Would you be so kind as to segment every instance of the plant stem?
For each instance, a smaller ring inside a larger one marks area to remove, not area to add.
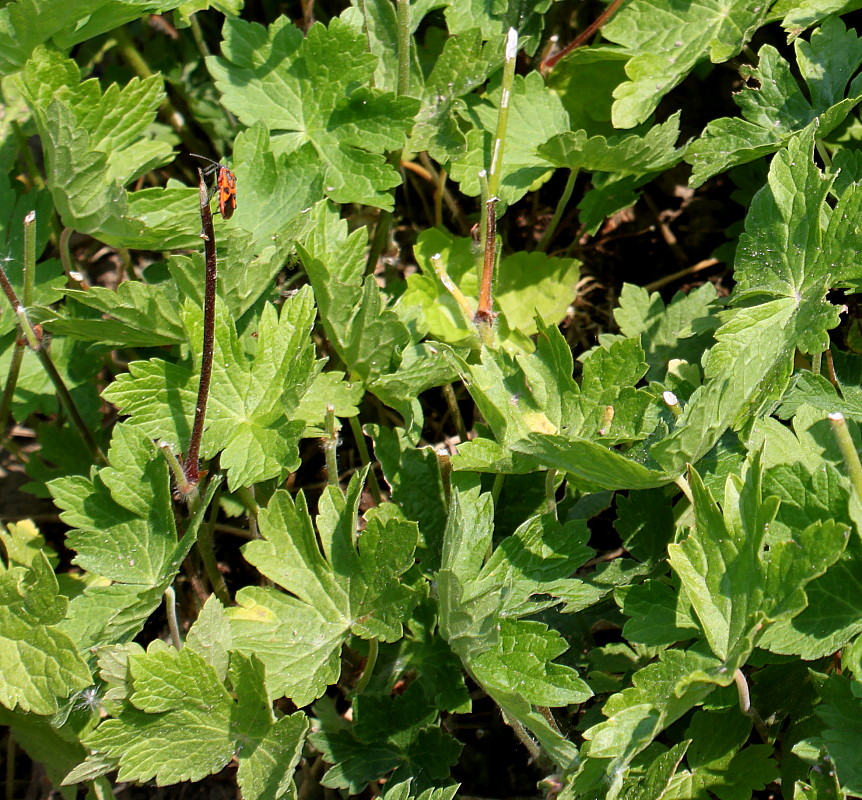
[[[847,472],[858,498],[862,501],[862,465],[846,423],[844,415],[839,412],[829,413],[828,418],[846,466]]]
[[[541,63],[540,70],[542,73],[546,73],[555,66],[558,62],[572,51],[586,43],[604,24],[618,9],[624,0],[614,0],[597,19],[591,24],[567,46]]]
[[[209,521],[201,522],[198,528],[197,539],[197,549],[203,563],[204,568],[214,593],[223,606],[229,607],[232,601],[215,557],[213,531],[219,508],[218,500],[219,490],[212,505]]]
[[[451,278],[442,263],[442,259],[441,254],[437,253],[431,257],[431,262],[435,272],[441,282],[450,293],[458,305],[464,317],[465,322],[469,325],[469,321],[473,318],[474,313],[468,300]]]
[[[556,488],[555,486],[557,473],[555,469],[548,469],[546,473],[545,491],[547,508],[546,513],[551,514],[556,518],[557,514],[556,493]]]
[[[540,748],[520,722],[506,713],[504,709],[500,708],[504,722],[511,727],[516,736],[528,751],[532,762],[541,757],[542,753]]]
[[[452,417],[460,443],[464,443],[468,441],[468,435],[466,427],[458,405],[454,390],[450,382],[443,385],[442,390],[447,403],[448,408]]]
[[[176,595],[173,586],[168,586],[165,590],[164,594],[167,620],[171,638],[174,647],[178,650],[182,649],[182,642],[179,630],[176,611]]]
[[[191,32],[197,48],[202,58],[206,58],[211,54],[207,45],[199,22],[196,13],[189,15],[189,23]]]
[[[569,173],[563,192],[558,202],[553,216],[539,242],[536,247],[536,251],[541,252],[545,252],[555,233],[567,205],[571,197],[579,171],[578,169],[571,169]]]
[[[397,45],[398,57],[398,72],[397,95],[406,95],[409,91],[410,42],[410,9],[409,0],[396,0],[397,31],[398,39]]]
[[[818,375],[821,373],[823,352],[813,354],[811,362],[811,372],[816,375]]]
[[[354,695],[358,695],[364,692],[368,685],[372,676],[374,668],[375,668],[379,650],[379,644],[377,639],[371,639],[369,642],[369,651],[364,670],[354,689]]]
[[[35,211],[30,211],[23,220],[24,234],[23,267],[23,305],[28,308],[32,306],[35,282],[36,260],[36,216]]]
[[[10,424],[10,419],[15,390],[16,389],[24,354],[24,343],[16,341],[12,354],[2,397],[0,401],[0,446],[4,443],[7,437],[5,433]]]
[[[507,34],[504,65],[501,88],[501,97],[496,131],[492,147],[492,153],[488,178],[490,195],[494,198],[498,193],[508,121],[511,93],[514,77],[518,45],[518,34],[514,28],[510,28]]]
[[[500,496],[505,478],[505,474],[501,473],[496,474],[492,488],[492,498],[495,509],[498,505]]]
[[[54,386],[59,400],[94,460],[103,464],[108,463],[101,451],[80,414],[66,385],[42,344],[41,332],[37,332],[30,322],[25,308],[21,303],[3,268],[0,263],[0,286],[18,319],[21,330],[29,346],[33,350]],[[35,263],[24,262],[24,282],[26,288],[28,271],[35,272]],[[27,216],[35,226],[35,212],[30,212]],[[36,249],[30,248],[30,257],[34,259]],[[29,235],[25,230],[25,239]],[[27,253],[25,246],[25,258]]]
[[[154,73],[138,50],[125,28],[119,27],[112,30],[112,35],[117,44],[117,49],[137,76],[143,79],[151,77]],[[181,135],[186,131],[187,127],[185,119],[174,107],[166,94],[159,107],[160,111],[167,120],[175,132]]]
[[[478,306],[473,319],[483,344],[488,347],[493,347],[495,343],[494,329],[493,325],[496,315],[492,309],[492,289],[496,256],[496,198],[492,197],[485,204],[486,212],[485,216],[486,224],[484,240],[484,258]]]
[[[328,485],[336,487],[339,486],[339,477],[337,461],[338,430],[333,405],[328,403],[325,413],[325,425],[326,435],[323,440],[323,445],[327,470],[327,479]]]
[[[371,460],[367,445],[365,441],[365,436],[359,422],[358,417],[349,417],[349,422],[360,456],[362,465],[367,466],[371,464]],[[381,505],[383,501],[379,484],[375,473],[372,467],[369,472],[368,486],[376,505]]]
[[[768,742],[768,733],[765,723],[755,708],[751,705],[749,688],[745,677],[740,669],[736,669],[734,675],[734,679],[738,692],[740,711],[751,719],[762,741]]]
[[[205,284],[203,340],[202,345],[200,379],[193,428],[184,465],[184,472],[192,491],[196,488],[200,480],[199,461],[200,446],[203,433],[211,378],[214,349],[215,310],[217,279],[217,264],[215,238],[211,209],[208,200],[208,192],[203,171],[199,168],[200,211],[205,249]]]

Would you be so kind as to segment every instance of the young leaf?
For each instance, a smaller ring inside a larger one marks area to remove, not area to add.
[[[763,628],[770,623],[797,616],[808,605],[804,587],[838,559],[846,544],[849,528],[836,521],[818,521],[782,536],[780,531],[769,531],[781,503],[778,497],[762,497],[760,462],[756,456],[750,465],[744,484],[735,474],[727,478],[723,508],[719,508],[695,471],[690,472],[697,531],[669,548],[669,562],[680,577],[712,650],[732,672],[743,664],[755,646]]]
[[[620,85],[614,90],[613,123],[616,128],[630,128],[646,120],[658,105],[662,97],[681,82],[698,63],[708,57],[714,63],[720,63],[736,56],[763,23],[768,7],[743,0],[717,0],[703,5],[673,6],[658,0],[634,0],[619,11],[601,31],[607,39],[622,46],[631,57],[626,66],[629,82]]]
[[[523,77],[516,74],[511,92],[506,142],[500,176],[498,195],[502,204],[510,205],[522,197],[537,182],[546,180],[550,173],[547,162],[536,155],[536,147],[555,135],[568,130],[568,118],[559,98],[547,89],[539,73],[534,71]],[[489,168],[502,91],[498,81],[483,97],[472,95],[466,99],[467,109],[460,114],[473,127],[467,134],[467,152],[451,163],[451,178],[460,183],[461,191],[470,196],[478,196],[480,192],[479,171]]]
[[[742,118],[721,118],[709,122],[701,138],[689,145],[685,159],[695,167],[689,184],[697,186],[718,173],[776,151],[782,147],[793,134],[801,131],[816,120],[818,137],[828,136],[862,99],[862,85],[851,79],[862,62],[862,41],[852,29],[848,31],[838,17],[830,17],[810,36],[810,44],[798,39],[795,43],[798,67],[807,87],[806,93],[794,77],[790,66],[771,45],[764,45],[759,52],[759,67],[743,69],[743,77],[754,81],[753,85],[746,85],[733,98],[742,111]]]
[[[401,183],[398,173],[385,162],[384,152],[402,148],[420,104],[415,99],[367,88],[377,59],[367,51],[367,40],[360,29],[343,20],[334,18],[328,27],[320,24],[311,27],[306,36],[284,16],[267,27],[228,18],[223,29],[222,57],[207,57],[207,66],[222,97],[222,103],[248,127],[263,119],[269,130],[279,132],[271,141],[275,153],[293,153],[303,148],[309,155],[305,163],[318,163],[327,196],[339,203],[359,202],[392,210],[392,199],[388,190]]]
[[[242,550],[247,560],[290,594],[267,588],[247,587],[237,592],[238,607],[228,611],[235,648],[257,654],[267,666],[268,687],[273,697],[288,696],[300,707],[319,697],[340,675],[340,648],[350,633],[369,639],[396,641],[402,634],[402,627],[418,597],[402,577],[411,566],[418,537],[416,524],[403,519],[394,505],[386,504],[366,513],[366,527],[356,545],[356,516],[363,479],[354,474],[346,498],[333,486],[324,490],[316,534],[302,494],[295,501],[284,491],[277,492],[259,518],[261,540],[248,543]]]
[[[41,552],[32,558],[29,568],[12,566],[0,572],[0,670],[3,676],[0,686],[0,703],[10,709],[46,715],[56,713],[59,707],[58,700],[93,683],[90,672],[80,656],[75,642],[56,627],[66,614],[69,601],[60,594],[56,577],[47,559]]]

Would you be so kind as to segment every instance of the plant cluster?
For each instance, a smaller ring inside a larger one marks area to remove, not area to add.
[[[22,500],[0,537],[0,723],[10,731],[5,757],[7,797],[23,791],[22,750],[65,797],[112,798],[123,783],[168,786],[226,775],[246,800],[358,795],[451,800],[477,760],[458,724],[482,706],[529,759],[528,782],[560,800],[827,800],[862,795],[862,464],[862,345],[852,299],[862,280],[862,39],[834,0],[625,0],[578,20],[569,0],[367,0],[243,5],[243,0],[13,0],[0,7],[0,286],[0,371],[5,480],[26,473],[26,491],[60,514],[38,527]],[[577,300],[586,244],[652,187],[685,174],[690,191],[722,195],[729,227],[711,262],[733,268],[731,293],[703,280],[672,296],[626,283],[600,336],[577,332]],[[718,74],[730,78],[705,119],[690,120],[692,99]],[[220,157],[208,176],[191,154]],[[496,754],[482,770],[505,772]],[[98,286],[98,260],[113,268]]]

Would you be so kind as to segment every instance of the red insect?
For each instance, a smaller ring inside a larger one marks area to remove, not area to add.
[[[206,175],[215,173],[216,177],[210,197],[217,191],[218,197],[219,212],[224,219],[229,219],[233,214],[236,208],[236,178],[234,173],[224,165],[202,156],[195,154],[189,154],[195,157],[207,161],[210,165],[203,170]]]

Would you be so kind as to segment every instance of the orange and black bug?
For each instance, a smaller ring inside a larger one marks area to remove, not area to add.
[[[236,208],[236,178],[233,172],[224,165],[202,156],[195,154],[189,155],[207,161],[210,165],[203,170],[205,174],[215,174],[216,178],[213,186],[212,193],[218,192],[218,198],[219,212],[224,219],[229,219],[233,214]]]

